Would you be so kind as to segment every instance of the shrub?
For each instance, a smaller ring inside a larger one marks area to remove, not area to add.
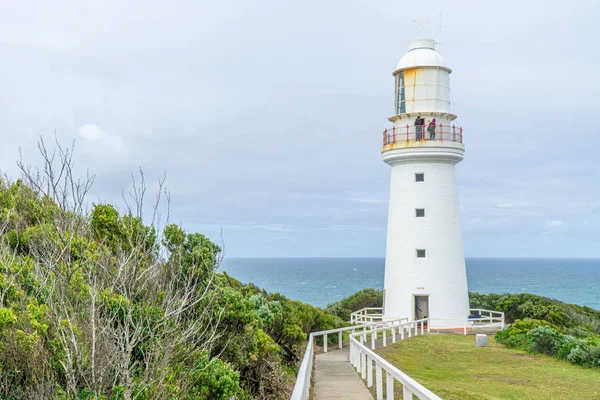
[[[584,341],[580,341],[571,351],[567,357],[567,360],[574,364],[584,366],[589,365],[590,361],[590,353],[588,350],[588,345]]]
[[[532,336],[528,334],[530,330],[540,327],[548,327],[557,330],[553,325],[545,321],[529,319],[525,319],[523,320],[517,320],[512,324],[508,325],[505,329],[496,334],[495,339],[498,343],[501,343],[511,348],[517,348],[528,351],[531,351],[533,343]]]
[[[13,310],[4,307],[0,307],[0,330],[6,328],[7,328],[13,325],[17,322],[17,317],[14,312]]]
[[[531,335],[532,351],[550,355],[556,355],[559,349],[567,342],[568,342],[570,337],[562,334],[552,327],[546,326],[540,326],[529,331],[530,337]]]
[[[327,311],[339,317],[345,321],[350,321],[350,314],[355,311],[368,307],[382,307],[383,303],[383,291],[371,288],[367,288],[361,290],[346,298],[334,303],[330,303],[327,307]]]
[[[518,319],[535,319],[548,321],[564,330],[574,329],[574,333],[568,332],[575,336],[586,336],[592,333],[600,333],[600,311],[589,307],[563,303],[556,300],[525,293],[517,294],[491,294],[469,293],[471,308],[481,308],[505,312],[505,320],[510,323]]]
[[[579,340],[572,336],[566,336],[567,338],[557,350],[556,355],[556,357],[560,359],[567,360],[568,355],[570,354],[572,350],[576,347],[579,342]]]
[[[514,334],[506,338],[505,345],[510,348],[516,348],[521,349],[527,351],[531,351],[532,339],[530,335],[526,334]]]
[[[590,355],[590,366],[596,367],[600,367],[600,344],[598,344],[593,347],[589,349]]]

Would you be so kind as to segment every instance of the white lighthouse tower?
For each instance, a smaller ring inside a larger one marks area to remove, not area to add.
[[[394,127],[384,131],[382,153],[384,161],[392,167],[391,173],[384,292],[384,319],[407,317],[411,320],[426,318],[442,318],[446,320],[431,321],[431,327],[447,328],[461,326],[470,313],[455,171],[455,165],[463,159],[462,128],[453,125],[457,115],[451,113],[449,76],[451,72],[444,59],[436,49],[437,43],[431,39],[420,39],[409,42],[409,50],[402,58],[393,74],[395,78],[395,114],[389,118]],[[419,116],[425,125],[414,125]]]

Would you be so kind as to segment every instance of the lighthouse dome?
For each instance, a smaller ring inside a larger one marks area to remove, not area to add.
[[[418,67],[439,67],[450,71],[443,56],[434,48],[437,43],[434,39],[418,39],[409,42],[409,51],[402,57],[397,66],[395,72],[406,69]]]

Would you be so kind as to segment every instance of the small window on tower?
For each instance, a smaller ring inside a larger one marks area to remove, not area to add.
[[[424,217],[425,217],[425,209],[416,209],[416,216],[417,218]]]
[[[416,173],[415,176],[415,181],[418,182],[424,182],[424,173]]]
[[[419,258],[425,258],[426,256],[426,250],[424,249],[417,249],[416,252],[416,257]]]

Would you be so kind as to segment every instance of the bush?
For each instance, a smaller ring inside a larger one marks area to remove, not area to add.
[[[512,324],[508,325],[505,329],[497,333],[495,337],[497,343],[501,343],[510,348],[515,348],[527,351],[555,356],[556,358],[566,360],[577,365],[591,367],[600,367],[600,340],[597,336],[589,337],[582,339],[561,333],[559,328],[545,321],[529,319],[517,320]]]
[[[548,326],[540,326],[529,331],[530,337],[531,335],[532,351],[544,354],[553,355],[557,355],[558,350],[566,343],[569,341],[570,336],[564,335],[553,328]]]
[[[527,351],[532,351],[533,339],[529,332],[533,329],[541,327],[547,327],[551,329],[557,330],[555,326],[545,321],[529,319],[525,319],[523,320],[517,320],[512,324],[508,325],[505,329],[496,334],[495,339],[498,343],[501,343],[511,348],[518,348]]]
[[[576,347],[579,342],[579,340],[572,336],[567,336],[567,338],[557,350],[556,355],[556,357],[563,360],[567,360],[568,355],[570,354],[572,350]]]
[[[491,294],[469,293],[471,308],[481,308],[505,312],[506,322],[511,323],[519,319],[535,319],[547,321],[564,330],[573,330],[572,335],[580,337],[600,333],[600,311],[589,307],[563,303],[556,300],[525,293],[517,294]]]
[[[367,288],[361,290],[346,298],[334,303],[329,304],[326,309],[329,312],[339,317],[345,321],[350,321],[350,314],[355,311],[368,307],[382,307],[383,303],[383,291],[371,288]]]
[[[574,364],[584,366],[589,365],[590,361],[590,354],[588,346],[584,341],[580,341],[571,351],[567,357],[567,360]]]

